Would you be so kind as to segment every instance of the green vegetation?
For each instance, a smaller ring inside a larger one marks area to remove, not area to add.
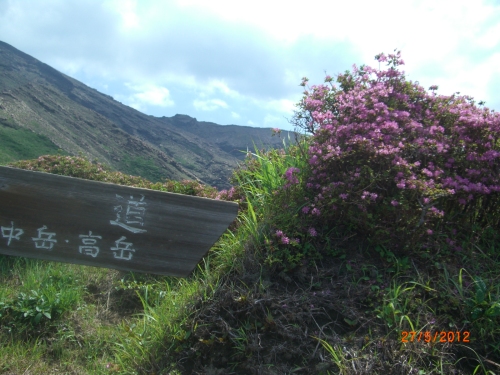
[[[166,178],[165,174],[160,167],[155,164],[152,160],[147,160],[144,158],[139,156],[135,157],[131,157],[126,155],[123,158],[120,169],[125,173],[140,176],[153,182],[157,182],[165,179]]]
[[[499,176],[478,174],[485,185],[476,185],[474,177],[484,161],[497,169],[498,135],[497,118],[460,98],[427,95],[416,84],[404,83],[395,68],[379,73],[388,80],[369,81],[363,67],[354,74],[340,75],[341,91],[318,86],[306,93],[297,117],[313,133],[286,144],[283,150],[253,151],[234,172],[231,189],[220,192],[192,181],[153,182],[114,171],[82,158],[51,156],[15,163],[17,167],[135,186],[240,202],[240,211],[236,220],[187,279],[162,277],[0,256],[0,373],[153,374],[490,374],[500,372],[500,247],[498,186],[485,180]],[[416,120],[404,122],[420,110],[424,111],[422,131],[433,129],[423,140],[408,141],[409,147],[388,148],[389,141],[413,133],[397,131],[396,120],[382,124],[385,145],[367,142],[372,133],[355,134],[371,123],[367,117],[395,116],[402,125],[416,125]],[[455,161],[440,157],[435,138],[447,147],[452,135],[436,131],[436,122],[451,128],[458,124],[468,143],[483,134],[490,141],[483,158],[473,156],[482,151],[481,137],[476,139],[467,158],[462,147],[448,148]],[[470,174],[454,192],[442,186],[463,172]],[[332,122],[346,114],[350,130],[333,128]],[[373,153],[369,145],[381,146],[386,152]],[[471,123],[463,124],[465,111],[471,112]],[[460,195],[464,186],[477,196]],[[367,91],[377,100],[360,100]],[[460,120],[453,111],[455,104],[461,108]],[[473,121],[481,117],[483,129]],[[356,115],[366,116],[356,125]]]
[[[498,257],[498,235],[491,229],[476,232],[482,238],[474,242],[481,251],[459,254],[439,253],[429,262],[425,255],[399,256],[381,247],[361,246],[362,241],[344,242],[343,250],[331,251],[327,240],[321,246],[319,237],[301,237],[303,246],[292,245],[287,253],[274,243],[277,222],[284,223],[289,213],[282,209],[283,195],[274,193],[287,182],[286,173],[292,165],[305,167],[308,141],[304,140],[282,151],[253,152],[235,173],[233,190],[220,192],[191,181],[155,183],[109,170],[105,167],[80,158],[56,156],[16,163],[16,167],[60,173],[97,180],[202,196],[239,200],[245,197],[236,225],[222,237],[192,275],[186,279],[135,274],[104,269],[0,256],[0,351],[0,373],[42,373],[125,374],[210,372],[209,368],[222,368],[229,373],[252,373],[254,368],[279,374],[302,368],[302,373],[370,373],[418,370],[422,373],[494,373],[500,356],[497,340],[499,324],[500,263]],[[470,343],[425,343],[425,333],[437,331],[470,332]],[[402,344],[405,333],[415,331],[414,342]],[[277,256],[289,261],[287,268],[273,261]],[[292,214],[288,220],[298,220]]]
[[[42,155],[58,153],[60,149],[46,137],[35,133],[29,130],[23,129],[8,123],[6,119],[0,122],[0,164],[3,164],[17,160],[35,158]]]
[[[198,171],[199,168],[192,162],[180,156],[177,157],[177,162],[181,164],[184,168],[187,168],[194,171]]]

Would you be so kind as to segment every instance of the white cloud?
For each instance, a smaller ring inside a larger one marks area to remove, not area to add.
[[[291,100],[287,99],[280,99],[276,100],[271,100],[267,102],[263,102],[262,105],[265,108],[269,110],[273,110],[286,113],[292,113],[292,111],[296,109],[295,105],[298,101],[299,99],[296,101]]]
[[[280,128],[291,116],[304,91],[299,85],[302,76],[310,78],[311,85],[323,83],[324,71],[333,76],[350,68],[353,63],[378,66],[373,57],[380,52],[391,53],[396,47],[402,51],[407,79],[420,81],[425,88],[435,83],[440,86],[439,93],[448,94],[458,91],[498,106],[496,85],[500,82],[500,6],[497,0],[433,0],[334,2],[309,0],[306,7],[300,2],[257,0],[245,3],[223,0],[179,0],[173,1],[149,0],[89,0],[74,2],[63,0],[46,0],[42,2],[0,0],[0,33],[2,40],[98,90],[105,86],[126,104],[158,116],[209,110],[212,122],[229,123],[238,118],[244,125],[250,117],[251,126],[263,126],[262,121],[273,122],[279,117]],[[131,82],[124,89],[123,82]]]
[[[267,127],[272,127],[276,125],[277,123],[281,123],[282,118],[280,117],[268,114],[264,118],[263,124]]]
[[[153,78],[158,81],[166,83],[164,84],[176,85],[183,88],[185,90],[189,90],[194,94],[202,98],[206,98],[215,95],[223,95],[229,98],[241,98],[241,95],[237,91],[230,88],[228,84],[221,79],[206,78],[202,75],[196,76],[192,74],[175,74],[168,72],[161,72]],[[148,77],[144,78],[148,80]]]
[[[218,99],[202,100],[197,99],[193,101],[193,106],[194,106],[196,110],[208,111],[212,111],[221,108],[226,108],[228,107],[227,103],[222,100]]]
[[[129,105],[137,109],[136,107],[140,107],[141,109],[143,105],[163,107],[170,107],[174,105],[174,101],[170,97],[170,93],[168,89],[164,87],[159,86],[147,85],[135,85],[128,83],[124,84],[132,90],[137,92],[136,93],[129,95],[128,98]]]
[[[221,80],[217,79],[211,79],[207,84],[202,86],[202,89],[201,89],[204,94],[212,94],[216,92],[218,92],[230,97],[234,98],[239,96],[238,92],[229,88],[227,84]]]
[[[478,38],[476,40],[477,45],[483,48],[488,49],[494,49],[499,47],[500,41],[500,21],[498,23],[490,28],[486,29],[482,35]]]
[[[123,31],[127,31],[130,29],[136,29],[140,26],[139,22],[139,18],[137,12],[137,1],[133,0],[108,0],[108,3],[104,3],[105,6],[107,6],[115,12],[118,13],[121,19],[121,26]]]

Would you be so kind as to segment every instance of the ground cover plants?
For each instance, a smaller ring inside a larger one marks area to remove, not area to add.
[[[56,153],[59,151],[57,146],[44,136],[38,135],[28,130],[20,128],[10,121],[6,119],[0,119],[0,163],[4,163],[11,162],[15,160],[29,159],[45,154]]]
[[[0,342],[0,373],[141,374],[490,374],[500,373],[500,116],[469,97],[438,95],[436,85],[427,90],[404,77],[400,52],[376,55],[380,68],[356,67],[334,79],[327,75],[324,85],[309,86],[303,78],[304,94],[292,121],[303,134],[292,143],[287,138],[284,150],[253,150],[232,177],[233,189],[221,192],[193,181],[168,181],[155,183],[116,172],[81,158],[54,155],[17,163],[15,167],[240,202],[239,216],[187,280],[5,257],[0,257]]]

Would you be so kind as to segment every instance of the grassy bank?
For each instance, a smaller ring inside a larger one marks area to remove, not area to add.
[[[479,228],[463,238],[473,245],[460,253],[444,247],[434,255],[417,250],[402,256],[383,246],[375,246],[344,228],[301,239],[315,246],[318,252],[286,266],[278,261],[283,254],[273,241],[278,224],[298,219],[278,207],[281,195],[273,193],[286,183],[285,173],[291,167],[304,167],[306,141],[299,147],[287,148],[284,152],[253,153],[235,176],[235,189],[218,197],[240,200],[241,208],[237,223],[217,243],[191,276],[185,279],[127,273],[111,270],[2,256],[0,260],[0,374],[147,374],[241,374],[246,373],[279,374],[292,373],[309,374],[416,373],[494,374],[500,370],[499,326],[500,270],[498,233],[491,228]],[[79,166],[63,172],[82,177],[151,188],[215,197],[218,192],[194,183],[172,182],[157,184],[113,172],[80,159],[48,157],[43,160],[18,163],[18,167],[49,170],[61,172],[60,165]],[[333,238],[341,238],[334,247],[331,242]],[[285,259],[293,261],[292,252]]]
[[[57,146],[46,137],[36,134],[32,131],[15,126],[14,124],[5,119],[0,119],[0,163],[2,164],[19,160],[34,158],[46,154],[54,154],[62,151]]]

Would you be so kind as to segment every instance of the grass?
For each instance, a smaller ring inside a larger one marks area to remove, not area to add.
[[[135,175],[139,175],[153,182],[163,181],[166,178],[161,168],[156,165],[153,161],[140,157],[132,157],[125,155],[122,161],[122,166],[121,170],[128,174]]]
[[[0,120],[0,164],[11,162],[17,160],[35,158],[41,155],[52,154],[60,152],[58,147],[46,137],[35,133],[31,131],[17,127],[9,123],[8,120]]]
[[[275,243],[275,231],[282,223],[298,219],[279,209],[275,192],[286,182],[282,177],[289,167],[306,168],[304,143],[296,147],[286,147],[285,151],[253,152],[235,175],[236,199],[243,199],[236,223],[226,232],[188,278],[182,279],[0,256],[0,374],[111,374],[374,374],[494,374],[500,372],[500,236],[495,228],[478,228],[465,235],[463,251],[457,252],[443,245],[438,253],[413,252],[404,256],[379,244],[371,244],[348,228],[337,226],[319,231],[324,239],[300,237],[324,255],[319,256],[310,248],[310,254],[289,268],[283,266],[281,250]],[[192,182],[153,183],[100,169],[95,165],[79,160],[72,172],[78,176],[158,189],[214,197],[214,191]],[[25,162],[17,166],[44,168],[69,174],[70,169],[61,169],[61,160],[45,159],[45,163]],[[292,191],[285,199],[297,199]]]

